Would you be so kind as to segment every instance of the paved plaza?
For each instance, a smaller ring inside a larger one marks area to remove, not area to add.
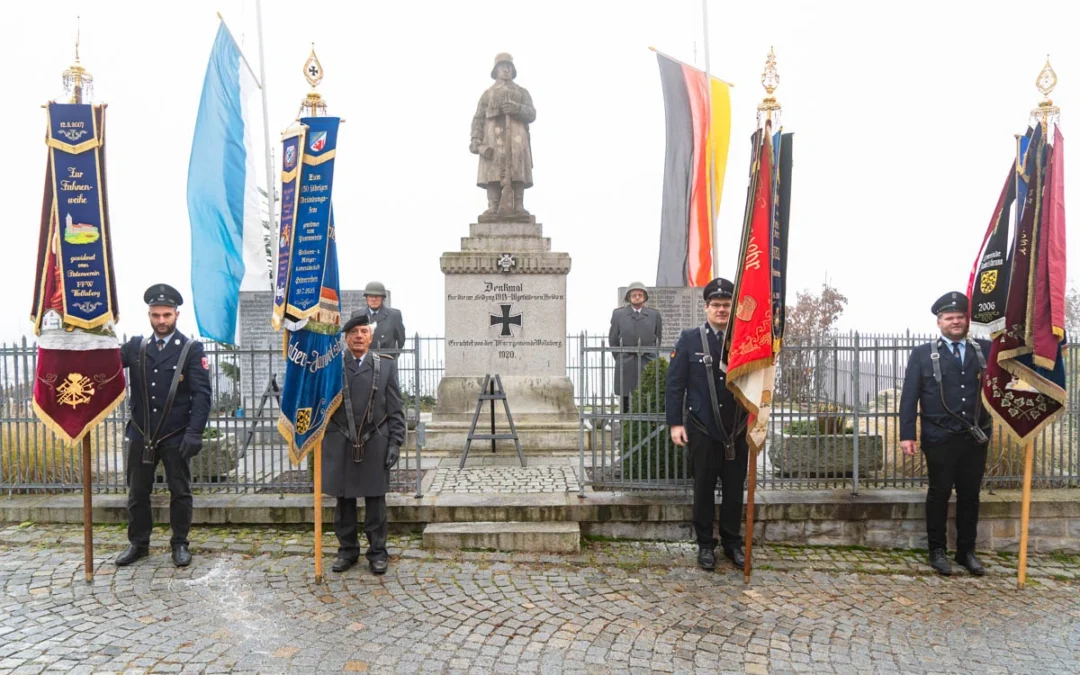
[[[422,550],[416,535],[393,537],[391,571],[380,579],[359,566],[340,576],[327,570],[325,584],[313,583],[312,538],[308,529],[225,529],[204,527],[193,530],[194,565],[180,570],[169,563],[166,531],[157,528],[151,558],[125,569],[108,562],[125,544],[123,527],[95,528],[99,570],[92,585],[84,582],[80,527],[26,524],[0,526],[0,673],[453,672],[614,673],[619,672],[1080,673],[1080,561],[1061,556],[1033,558],[1029,589],[1015,591],[1015,557],[987,554],[989,578],[929,576],[920,553],[767,546],[758,552],[753,586],[744,586],[741,574],[726,564],[713,574],[696,569],[690,543],[586,541],[579,555],[560,556],[472,551],[437,554]]]

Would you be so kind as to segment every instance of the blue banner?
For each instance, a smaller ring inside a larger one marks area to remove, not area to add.
[[[287,362],[278,429],[289,443],[291,461],[297,463],[321,441],[330,418],[342,401],[343,357],[344,345],[340,337],[340,299],[336,242],[331,197],[339,118],[302,118],[302,130],[284,139],[282,183],[282,216],[278,244],[279,259],[275,289],[273,325],[286,327],[285,354]]]
[[[304,138],[304,126],[283,138],[282,166],[281,179],[282,183],[277,263],[275,274],[275,289],[272,322],[274,330],[280,330],[285,316],[285,306],[289,291],[290,273],[292,266],[292,247],[295,230],[297,200],[300,175],[299,168]]]
[[[105,325],[114,319],[104,197],[102,193],[101,162],[98,151],[101,144],[101,134],[92,105],[51,103],[48,108],[48,138],[53,196],[50,239],[56,253],[56,264],[59,269],[59,292],[63,305],[63,322],[77,328],[92,329]]]
[[[323,296],[324,280],[331,237],[331,202],[334,165],[339,118],[328,117],[302,118],[301,123],[307,127],[302,148],[299,187],[296,203],[295,229],[292,245],[285,315],[290,320],[302,320],[317,316]],[[337,296],[327,300],[337,301]]]
[[[290,460],[296,464],[321,441],[330,418],[342,401],[343,364],[342,355],[344,346],[339,334],[329,335],[307,330],[287,334],[285,380],[281,396],[281,415],[278,422],[278,429],[289,443]]]

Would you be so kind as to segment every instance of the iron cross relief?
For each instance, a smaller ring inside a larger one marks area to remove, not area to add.
[[[494,314],[490,314],[490,326],[501,325],[501,331],[500,336],[505,337],[513,335],[510,329],[510,325],[522,326],[522,316],[520,313],[513,315],[510,314],[511,308],[511,304],[500,304],[501,315]]]

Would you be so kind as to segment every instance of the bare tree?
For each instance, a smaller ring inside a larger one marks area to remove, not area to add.
[[[830,361],[832,351],[828,348],[833,344],[836,333],[835,325],[842,314],[848,301],[846,297],[826,281],[817,294],[805,289],[797,293],[796,304],[786,308],[784,339],[789,348],[782,350],[780,358],[780,377],[777,382],[779,397],[790,401],[806,404],[820,400],[828,380],[820,374],[832,365]]]

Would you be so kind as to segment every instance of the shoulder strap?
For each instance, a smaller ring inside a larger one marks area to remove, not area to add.
[[[354,444],[357,437],[355,419],[351,398],[351,388],[347,376],[347,359],[343,357],[342,366],[343,379],[342,383],[343,397],[343,405],[345,409],[348,427],[347,431],[350,444]]]
[[[981,371],[985,371],[987,366],[984,354],[978,342],[967,337],[968,346],[972,347],[977,358]]]
[[[183,346],[180,353],[178,363],[171,380],[170,386],[157,427],[154,432],[153,436],[155,444],[164,424],[168,417],[171,411],[182,375],[187,362],[187,358],[195,342],[193,339],[188,339]]]
[[[705,325],[700,325],[699,330],[703,353],[702,361],[705,366],[706,376],[711,402],[713,415],[716,426],[720,432],[725,448],[725,458],[729,460],[735,460],[735,448],[723,426],[719,410],[718,397],[712,370],[713,359],[707,338],[707,330]]]
[[[151,337],[147,336],[142,342],[139,353],[138,362],[138,366],[141,377],[142,387],[142,407],[144,412],[143,427],[139,430],[143,438],[144,442],[148,447],[150,439],[147,437],[150,432],[150,408],[148,400],[146,364],[146,357],[148,346],[151,341]]]

